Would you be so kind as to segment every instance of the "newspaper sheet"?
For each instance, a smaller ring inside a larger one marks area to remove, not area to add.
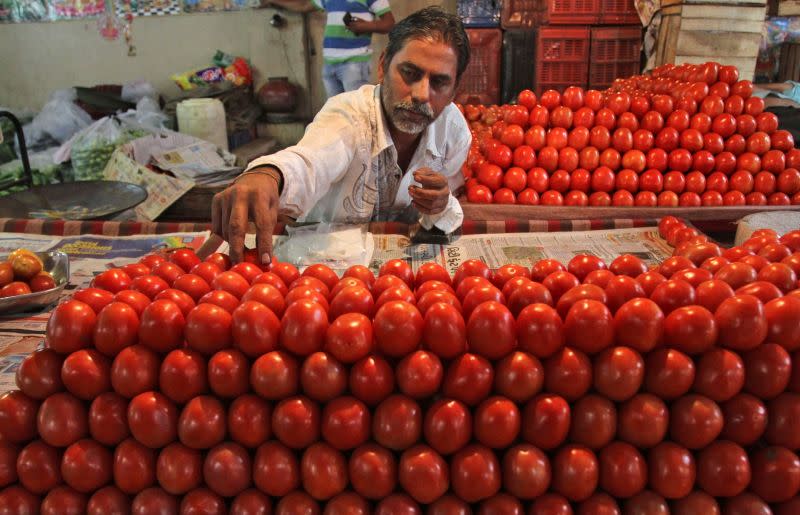
[[[542,259],[551,258],[566,263],[578,254],[592,254],[608,262],[623,254],[634,254],[649,265],[659,263],[671,255],[673,249],[658,234],[657,227],[589,231],[538,233],[517,233],[470,235],[459,237],[449,244],[413,244],[408,236],[367,233],[364,243],[368,247],[364,255],[372,256],[366,263],[376,273],[385,262],[394,259],[407,260],[415,271],[423,263],[434,262],[443,266],[452,274],[467,259],[481,259],[494,269],[507,264],[518,264],[529,266]],[[255,234],[247,234],[245,240],[245,245],[250,248],[255,247]],[[272,243],[276,248],[283,244],[285,236],[275,236]],[[228,253],[228,244],[223,242],[218,248],[209,251]],[[326,263],[341,274],[345,268],[337,267],[335,260]],[[362,255],[359,249],[353,249],[352,253]],[[324,242],[327,236],[320,234],[320,241]],[[322,255],[318,245],[314,248]],[[297,268],[304,269],[302,263]]]
[[[592,254],[608,262],[623,254],[634,254],[649,265],[656,264],[672,254],[672,248],[658,234],[657,228],[634,228],[627,229],[542,233],[510,233],[461,236],[450,244],[443,245],[429,244],[410,246],[409,237],[394,235],[374,235],[375,248],[370,268],[377,271],[383,263],[391,259],[403,259],[409,262],[415,270],[423,263],[434,262],[443,266],[452,274],[467,259],[481,259],[494,269],[507,264],[518,264],[529,266],[542,259],[551,258],[566,263],[578,254]]]
[[[202,232],[112,237],[93,235],[82,235],[66,237],[8,233],[0,233],[0,256],[21,247],[36,251],[59,250],[70,255],[70,280],[61,298],[71,295],[75,290],[89,286],[94,276],[110,267],[119,266],[136,261],[142,256],[150,252],[161,249],[187,247],[198,249],[210,235],[208,231]],[[47,323],[52,307],[39,312],[5,315],[0,314],[0,393],[15,388],[14,376],[19,365],[26,355],[42,345]]]

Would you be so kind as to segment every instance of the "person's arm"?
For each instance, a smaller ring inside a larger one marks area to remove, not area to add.
[[[294,12],[305,13],[315,11],[321,9],[320,7],[310,0],[268,0],[267,5],[269,7],[280,7]]]
[[[411,186],[409,190],[414,206],[421,212],[420,223],[426,230],[434,226],[447,233],[451,233],[461,226],[463,219],[463,211],[460,204],[453,194],[463,188],[464,180],[461,167],[466,159],[471,143],[471,134],[462,116],[454,118],[454,131],[453,144],[448,147],[442,170],[434,171],[427,169],[422,169],[415,171],[414,178],[421,186]]]
[[[346,25],[349,30],[358,35],[363,34],[377,33],[384,34],[388,33],[395,26],[395,20],[390,10],[379,16],[374,21],[361,20],[354,17],[353,21]]]
[[[338,181],[347,170],[355,154],[358,126],[353,119],[352,107],[333,102],[328,103],[307,128],[304,136],[298,144],[271,155],[255,159],[233,184],[215,196],[212,203],[212,231],[229,242],[231,259],[235,262],[241,261],[248,221],[253,221],[256,227],[257,250],[262,263],[269,263],[272,255],[272,233],[277,220],[279,210],[295,217],[305,214],[328,192],[332,183]]]

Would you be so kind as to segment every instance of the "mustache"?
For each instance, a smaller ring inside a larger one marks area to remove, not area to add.
[[[433,118],[433,110],[430,105],[421,103],[409,102],[401,102],[394,105],[394,111],[400,110],[404,110],[420,115],[424,116],[428,118]]]

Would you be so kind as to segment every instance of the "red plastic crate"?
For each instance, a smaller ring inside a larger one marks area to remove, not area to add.
[[[638,27],[593,27],[591,31],[591,62],[604,63],[623,61],[640,61],[643,38],[642,29]]]
[[[573,28],[561,27],[543,27],[538,31],[537,44],[537,62],[587,62],[590,54],[590,31],[588,27]]]
[[[601,0],[546,0],[547,4],[544,23],[555,25],[589,25],[598,23],[601,17]]]
[[[460,84],[455,98],[456,102],[464,104],[495,104],[499,102],[500,88],[500,71],[502,40],[502,29],[465,29],[470,40],[471,52],[470,63],[461,78]]]
[[[548,89],[556,89],[560,91],[569,86],[573,86],[586,87],[588,80],[588,63],[584,62],[547,62],[538,64],[536,71],[535,93],[539,94]]]
[[[576,86],[585,87],[588,81],[590,46],[590,29],[586,27],[543,27],[538,30],[537,44],[536,85],[535,90],[539,93],[547,89],[555,89],[562,90],[568,86]]]
[[[504,0],[501,13],[501,26],[505,29],[534,28],[542,24],[546,11],[546,0]]]
[[[591,60],[590,64],[588,86],[589,88],[601,90],[606,89],[611,86],[615,79],[620,78],[627,78],[639,73],[640,69],[640,61],[630,62],[597,63]]]
[[[601,12],[599,23],[604,24],[630,24],[641,25],[641,21],[635,7],[635,0],[600,0]]]
[[[587,25],[599,23],[601,18],[601,0],[504,0],[501,15],[501,25],[504,29],[533,28],[544,25]],[[634,1],[632,0],[614,0],[618,1]]]

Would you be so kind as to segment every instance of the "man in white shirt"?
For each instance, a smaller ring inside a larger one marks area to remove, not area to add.
[[[271,155],[255,159],[231,186],[214,197],[212,205],[212,231],[229,241],[231,259],[241,261],[248,219],[255,223],[258,254],[264,264],[270,261],[272,249],[272,233],[279,211],[307,222],[365,223],[374,220],[417,220],[428,229],[434,226],[447,233],[457,230],[463,220],[463,212],[453,193],[463,186],[462,166],[472,141],[468,125],[452,101],[460,78],[469,61],[469,43],[459,18],[433,7],[417,11],[397,24],[389,34],[389,43],[379,63],[379,86],[369,85],[331,98],[317,115],[298,144]]]

